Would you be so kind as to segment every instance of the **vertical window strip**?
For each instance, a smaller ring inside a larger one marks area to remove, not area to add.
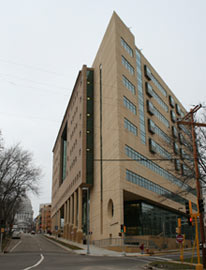
[[[142,79],[141,62],[141,56],[137,49],[136,52],[136,59],[137,73],[138,91],[138,96],[139,108],[139,112],[140,130],[140,138],[142,143],[145,144],[146,144],[146,137],[145,126],[144,109],[144,97],[143,88]]]

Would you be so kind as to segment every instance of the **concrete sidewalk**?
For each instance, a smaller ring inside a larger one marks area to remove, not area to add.
[[[89,245],[89,254],[87,245],[82,244],[74,242],[71,241],[60,237],[56,238],[54,236],[46,235],[49,238],[53,238],[55,241],[55,239],[60,242],[81,248],[82,249],[71,249],[74,253],[83,255],[100,256],[113,256],[117,257],[126,256],[148,256],[148,254],[134,253],[130,253],[118,252],[102,248],[93,245]]]

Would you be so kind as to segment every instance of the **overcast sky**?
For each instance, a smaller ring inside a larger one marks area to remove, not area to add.
[[[73,87],[78,73],[83,64],[91,66],[114,9],[134,35],[137,46],[164,80],[187,110],[192,106],[206,101],[206,70],[205,66],[206,60],[206,0],[106,0],[102,1],[94,0],[0,0],[0,127],[6,146],[20,142],[23,148],[33,152],[35,164],[43,169],[44,176],[41,181],[41,193],[38,198],[31,196],[35,217],[38,213],[39,204],[51,202],[52,164],[52,149]]]

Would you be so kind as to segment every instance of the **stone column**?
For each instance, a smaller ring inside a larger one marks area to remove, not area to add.
[[[81,238],[83,238],[82,225],[82,190],[79,186],[78,191],[78,221],[77,236],[77,242],[81,243],[83,239]]]
[[[64,205],[64,226],[63,233],[63,237],[66,238],[67,234],[67,202],[65,202]]]

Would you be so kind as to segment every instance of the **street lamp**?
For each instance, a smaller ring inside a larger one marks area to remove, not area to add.
[[[86,226],[87,230],[86,228],[87,243],[87,254],[90,254],[90,244],[89,242],[90,238],[90,234],[89,230],[90,232],[89,215],[89,187],[83,187],[82,190],[85,190],[87,193],[87,213]]]

